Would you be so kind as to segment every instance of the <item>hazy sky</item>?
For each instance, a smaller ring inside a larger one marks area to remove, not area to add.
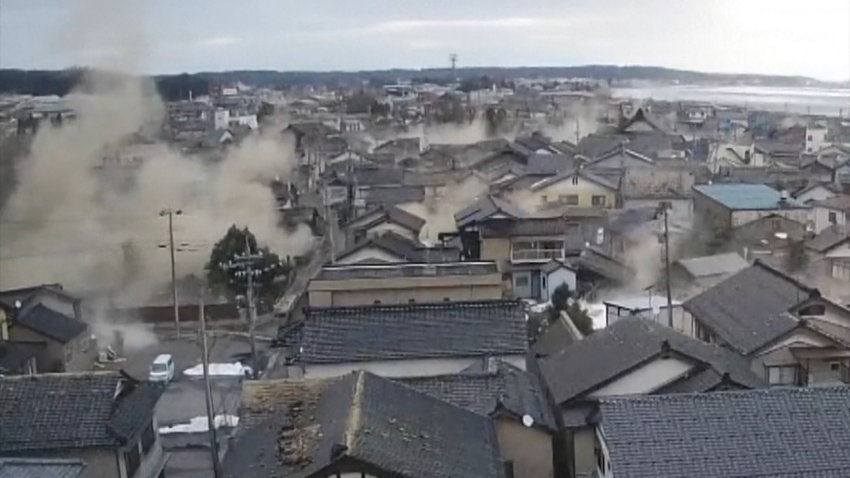
[[[108,35],[77,45],[64,34],[85,32],[105,22],[135,33],[144,72],[156,73],[233,69],[323,70],[446,67],[449,53],[459,54],[459,66],[549,66],[590,64],[651,65],[707,71],[806,75],[828,80],[850,80],[850,0],[321,0],[108,0],[112,5],[127,2],[142,6],[130,15],[105,14],[95,0],[0,0],[0,67],[52,68],[95,63],[114,46]]]

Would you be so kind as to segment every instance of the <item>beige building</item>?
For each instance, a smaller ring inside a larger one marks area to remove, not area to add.
[[[574,207],[615,208],[618,204],[619,185],[607,179],[583,169],[574,170],[541,180],[533,184],[526,190],[519,190],[512,193],[508,199],[517,204],[527,205],[538,209],[547,207],[554,203]]]
[[[309,307],[338,307],[379,304],[389,305],[453,301],[469,301],[501,299],[503,295],[502,279],[495,262],[476,262],[360,264],[326,265],[308,287]]]

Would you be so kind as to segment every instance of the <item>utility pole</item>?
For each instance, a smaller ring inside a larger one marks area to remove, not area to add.
[[[324,194],[326,209],[326,217],[327,231],[330,245],[331,253],[331,263],[335,263],[336,259],[336,255],[334,235],[334,230],[335,222],[332,217],[332,210],[331,206],[329,202],[329,196],[328,189],[325,185],[324,190]]]
[[[247,282],[246,299],[248,303],[249,319],[249,332],[252,360],[252,375],[256,378],[258,363],[255,332],[256,322],[256,307],[254,299],[254,285],[253,281],[254,277],[270,271],[275,265],[268,268],[259,268],[254,265],[265,257],[262,253],[251,254],[250,242],[247,234],[245,237],[245,254],[238,255],[226,264],[219,264],[224,271],[236,269],[235,275],[238,277],[247,277]]]
[[[664,242],[666,289],[668,320],[668,326],[673,327],[673,313],[672,304],[671,281],[671,271],[669,253],[669,240],[668,217],[668,208],[667,204],[662,203],[661,207],[663,211],[664,227]]]
[[[177,294],[176,272],[175,249],[173,230],[173,215],[182,215],[182,210],[178,209],[167,208],[160,211],[159,216],[168,216],[169,245],[170,253],[171,278],[172,296],[173,308],[176,331],[176,336],[180,337],[181,333],[180,329],[178,299]]]
[[[210,442],[210,449],[214,475],[215,478],[221,478],[222,474],[219,461],[218,451],[217,434],[215,426],[214,407],[212,401],[212,394],[209,373],[209,356],[207,340],[204,305],[204,295],[205,291],[202,288],[199,301],[199,316],[202,353],[203,374],[205,385],[205,393],[206,411],[208,422],[208,430]]]

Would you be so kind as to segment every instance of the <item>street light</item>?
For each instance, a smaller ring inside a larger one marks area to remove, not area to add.
[[[171,275],[172,289],[172,297],[174,313],[174,317],[177,337],[180,337],[180,332],[179,313],[177,293],[175,254],[175,249],[173,233],[173,216],[182,214],[182,209],[176,209],[166,208],[159,212],[160,217],[168,217],[169,244],[170,254]]]

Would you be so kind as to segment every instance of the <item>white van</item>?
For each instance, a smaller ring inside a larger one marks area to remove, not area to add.
[[[155,358],[150,368],[149,381],[159,381],[170,382],[174,377],[174,363],[170,354],[161,354]]]

